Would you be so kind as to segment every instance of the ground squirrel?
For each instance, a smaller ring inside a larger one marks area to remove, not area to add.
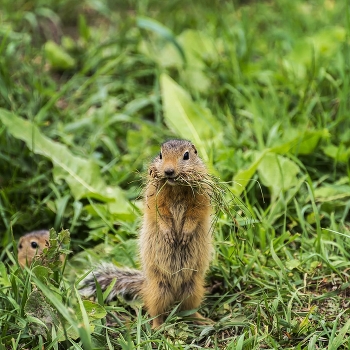
[[[174,304],[181,302],[179,310],[192,310],[198,308],[203,298],[205,273],[209,266],[212,250],[211,219],[212,212],[210,187],[205,185],[204,179],[208,176],[206,168],[199,156],[195,147],[191,142],[183,140],[172,140],[162,144],[160,154],[150,163],[144,197],[144,213],[139,243],[142,270],[126,269],[121,269],[109,264],[104,264],[85,280],[85,288],[81,291],[83,295],[90,296],[95,293],[94,275],[104,291],[115,278],[116,281],[108,300],[119,294],[130,298],[141,297],[148,312],[153,319],[153,328],[160,326],[164,321],[164,317]],[[197,319],[196,323],[202,323],[203,317],[196,311],[192,316]]]
[[[33,259],[35,255],[40,255],[45,247],[47,247],[49,242],[49,230],[39,230],[37,231],[33,231],[26,234],[20,238],[18,245],[18,261],[22,269],[26,264],[30,266]]]
[[[18,243],[18,259],[19,265],[23,268],[25,265],[30,266],[34,257],[40,255],[43,251],[44,248],[49,246],[50,234],[49,230],[36,230],[38,231],[33,231],[26,234],[21,237]],[[63,262],[65,257],[62,254],[59,259]]]

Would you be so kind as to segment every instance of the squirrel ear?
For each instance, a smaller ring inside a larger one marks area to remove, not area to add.
[[[197,154],[197,150],[195,146],[192,144],[192,147],[195,153],[196,154]]]

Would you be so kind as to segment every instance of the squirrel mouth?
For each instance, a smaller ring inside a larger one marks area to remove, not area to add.
[[[177,177],[165,177],[166,182],[172,185],[175,185],[177,180]]]

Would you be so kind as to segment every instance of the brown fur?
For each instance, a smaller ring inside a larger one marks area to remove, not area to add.
[[[145,191],[143,223],[140,238],[140,249],[142,266],[145,279],[141,293],[147,310],[152,317],[156,317],[153,321],[153,328],[157,327],[164,322],[164,315],[177,302],[181,302],[180,310],[190,310],[198,308],[203,298],[204,292],[204,277],[210,261],[212,248],[211,237],[211,214],[210,193],[208,187],[198,185],[198,181],[208,173],[191,142],[182,140],[172,140],[163,144],[161,148],[161,154],[154,159],[149,168],[149,175]],[[203,318],[198,312],[192,315],[197,318]],[[185,160],[187,151],[190,159]]]

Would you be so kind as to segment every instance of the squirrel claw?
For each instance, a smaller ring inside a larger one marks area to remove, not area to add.
[[[174,239],[171,234],[171,232],[166,232],[164,236],[165,241],[169,244],[170,244],[174,243]]]

